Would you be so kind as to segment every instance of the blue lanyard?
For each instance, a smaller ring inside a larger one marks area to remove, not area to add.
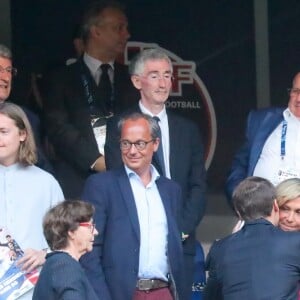
[[[287,125],[287,121],[285,120],[284,119],[282,123],[281,140],[281,159],[283,160],[286,154],[285,148],[286,144],[286,137]]]

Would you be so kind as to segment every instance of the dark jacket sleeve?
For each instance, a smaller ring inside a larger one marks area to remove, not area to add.
[[[189,234],[194,231],[205,214],[206,204],[205,192],[206,188],[206,173],[204,159],[204,151],[202,139],[199,130],[194,124],[190,131],[192,134],[190,143],[189,147],[191,147],[190,169],[188,173],[188,178],[186,181],[187,187],[183,187],[185,200],[183,199],[184,206],[181,215],[181,225],[183,233]]]
[[[226,181],[225,190],[227,198],[229,204],[233,209],[232,199],[232,195],[234,190],[241,181],[245,179],[248,175],[249,159],[251,148],[250,136],[249,135],[251,130],[252,130],[251,126],[252,122],[252,116],[253,112],[251,111],[248,116],[246,128],[245,133],[245,140],[242,146],[237,152],[234,157],[229,174]]]
[[[67,69],[61,69],[48,77],[46,92],[44,92],[44,97],[45,103],[44,107],[45,113],[45,124],[50,141],[53,145],[55,150],[62,158],[70,163],[75,168],[85,173],[89,170],[91,166],[100,155],[98,150],[96,141],[91,128],[89,116],[89,108],[85,98],[82,83],[80,80],[80,70],[74,69],[76,66],[70,66],[71,70]],[[79,75],[73,73],[77,71]]]
[[[118,122],[121,118],[116,116],[108,120],[107,125],[106,137],[105,146],[105,161],[107,170],[114,169],[121,167],[123,165],[121,156],[119,140],[120,136],[118,130]]]
[[[97,183],[97,175],[92,175],[87,179],[82,196],[82,199],[94,205],[96,212],[94,219],[99,233],[96,237],[94,243],[93,250],[90,252],[85,254],[80,260],[81,264],[85,270],[88,278],[96,293],[101,300],[111,300],[110,292],[109,292],[103,270],[102,262],[102,258],[103,240],[105,229],[107,217],[107,212],[105,200],[102,196],[103,192]]]
[[[217,242],[218,244],[217,240],[211,247],[211,248],[207,256],[206,263],[206,269],[208,272],[208,276],[206,284],[203,295],[204,296],[203,300],[221,300],[223,299],[222,292],[222,288],[221,284],[218,280],[217,275],[218,277],[217,270],[216,254]]]

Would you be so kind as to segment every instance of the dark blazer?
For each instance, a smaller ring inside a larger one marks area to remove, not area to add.
[[[169,130],[170,150],[170,168],[171,178],[179,184],[182,190],[183,202],[180,213],[179,222],[181,231],[191,236],[184,242],[183,250],[187,254],[195,255],[195,230],[205,212],[206,204],[205,196],[206,180],[206,173],[204,165],[204,153],[202,141],[199,130],[194,123],[182,117],[167,110]],[[107,169],[113,169],[121,166],[122,162],[119,144],[119,135],[117,127],[117,123],[121,116],[110,119],[107,125],[107,135],[105,147],[105,157]],[[152,162],[159,171],[161,170],[158,161],[154,154]],[[140,112],[139,106],[137,105],[123,114],[126,114],[136,111]]]
[[[33,300],[83,300],[95,300],[99,299],[87,278],[84,271],[78,261],[77,261],[68,254],[64,252],[53,252],[46,255],[46,262],[43,267],[33,293]]]
[[[300,279],[300,232],[285,232],[276,227],[264,218],[252,221],[246,222],[245,226],[238,232],[214,243],[207,257],[207,266],[209,271],[209,275],[205,291],[205,300],[265,300],[269,299],[284,300],[297,300],[298,283]]]
[[[53,145],[57,158],[55,162],[55,166],[58,179],[65,193],[66,197],[77,197],[81,194],[84,181],[90,173],[90,168],[100,155],[91,125],[90,116],[90,109],[83,82],[82,75],[86,73],[91,85],[91,90],[96,89],[96,85],[90,74],[90,73],[82,58],[75,63],[65,67],[52,74],[45,85],[45,106],[46,128],[50,141]],[[133,87],[129,77],[127,67],[116,62],[114,65],[114,84],[113,89],[116,113],[121,112],[137,101],[138,97],[137,91]]]
[[[231,206],[231,199],[233,191],[238,184],[247,177],[253,175],[254,170],[266,141],[270,135],[283,120],[283,108],[269,108],[256,111],[251,111],[248,116],[245,138],[245,141],[243,145],[235,155],[232,165],[226,184],[226,193]]]
[[[86,254],[81,258],[81,262],[86,271],[88,277],[97,294],[101,300],[132,300],[138,277],[140,239],[139,222],[133,194],[128,177],[125,171],[124,166],[121,169],[93,175],[88,178],[85,185],[82,199],[93,204],[96,210],[94,218],[99,235],[96,237],[94,247],[92,252]],[[174,278],[178,293],[181,294],[181,286],[183,279],[181,274],[182,270],[182,253],[180,232],[176,223],[176,215],[181,194],[179,186],[174,182],[161,176],[156,182],[166,213],[168,225],[168,256],[171,272]]]

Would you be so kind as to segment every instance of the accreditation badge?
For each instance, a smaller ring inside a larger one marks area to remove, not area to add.
[[[285,180],[292,178],[300,178],[300,171],[293,168],[281,168],[279,169],[274,181],[274,185],[276,185],[280,183]]]
[[[93,130],[93,131],[97,144],[99,152],[103,155],[104,155],[104,148],[106,137],[106,119],[102,118],[93,118],[91,119],[91,123]]]

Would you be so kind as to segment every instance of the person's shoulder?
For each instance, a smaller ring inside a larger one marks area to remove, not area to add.
[[[103,183],[114,180],[117,177],[125,174],[124,168],[123,167],[121,168],[115,169],[104,171],[106,172],[100,172],[92,174],[87,178],[86,182],[90,182],[89,183],[93,182]]]
[[[124,64],[120,63],[116,61],[114,64],[115,70],[118,72],[125,73],[129,76],[128,70],[128,66]]]
[[[31,176],[35,177],[37,180],[36,182],[40,183],[38,184],[47,183],[58,184],[58,183],[54,176],[50,173],[46,171],[35,165],[32,165],[24,167],[24,171],[29,173],[30,171]]]
[[[172,121],[173,122],[180,123],[181,127],[182,126],[188,127],[199,130],[198,129],[197,124],[192,120],[180,114],[169,109],[167,109],[167,115],[170,122]]]
[[[252,110],[248,113],[253,117],[261,118],[262,117],[266,116],[266,115],[271,113],[272,114],[282,114],[285,108],[281,107],[270,107],[266,108]]]

